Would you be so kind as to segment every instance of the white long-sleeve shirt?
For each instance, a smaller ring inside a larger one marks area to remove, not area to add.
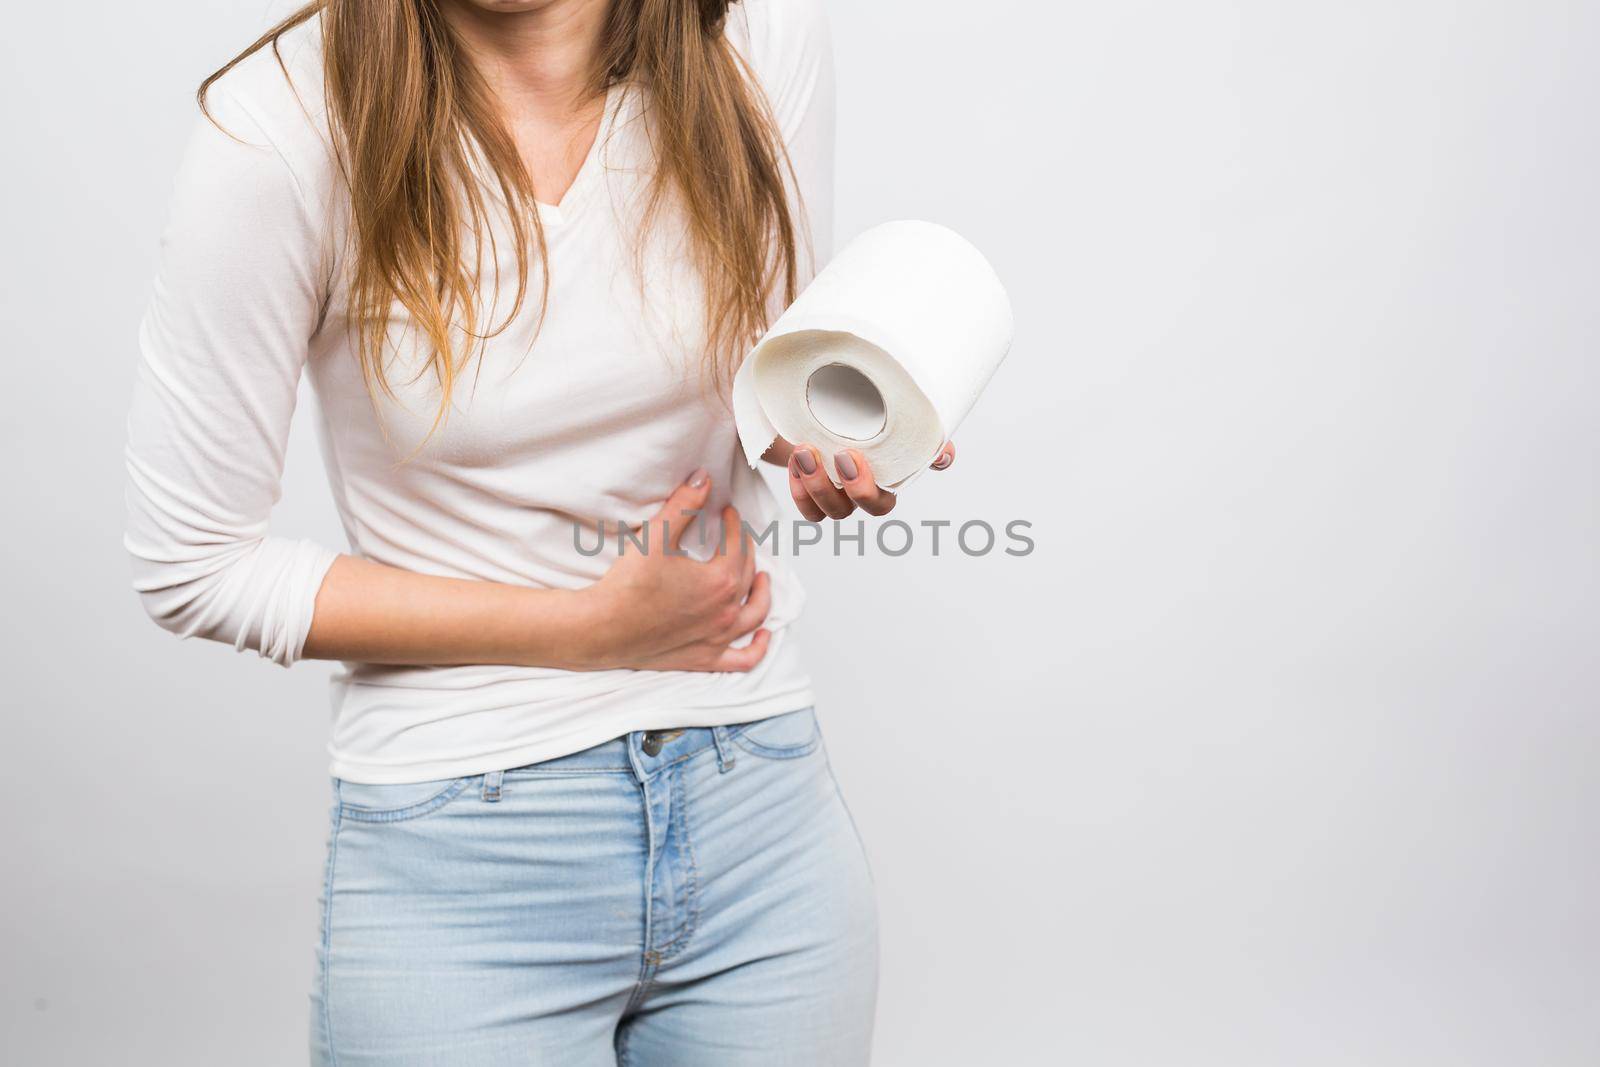
[[[129,421],[126,545],[134,561],[134,584],[151,616],[173,632],[227,641],[289,666],[301,655],[320,582],[337,555],[332,547],[269,533],[300,376],[310,374],[325,465],[352,554],[420,573],[546,588],[578,589],[597,580],[615,559],[615,529],[642,523],[692,470],[704,465],[716,479],[711,509],[730,501],[757,527],[781,514],[764,484],[743,460],[728,409],[703,380],[701,288],[678,252],[683,230],[670,211],[661,216],[636,271],[637,214],[650,162],[640,94],[612,90],[594,147],[559,206],[542,209],[550,271],[549,302],[540,323],[536,263],[527,308],[467,366],[443,427],[412,457],[432,423],[440,393],[400,305],[392,313],[395,399],[373,400],[361,376],[346,307],[348,197],[330,146],[322,87],[319,27],[314,20],[282,41],[286,74],[268,48],[216,82],[209,99],[218,124],[199,119],[179,173],[155,291],[140,333],[141,359]],[[415,783],[553,759],[633,730],[736,723],[806,706],[812,697],[789,630],[804,595],[781,557],[762,556],[773,582],[772,643],[763,663],[749,673],[560,670],[498,665],[407,667],[346,663],[333,680],[332,774],[361,783]],[[732,9],[726,31],[769,98],[797,175],[818,264],[831,227],[833,113],[830,55],[818,0],[746,0]],[[510,306],[515,258],[502,236],[498,290],[484,292],[484,305]],[[577,523],[589,551],[598,523],[613,533],[610,551],[588,556],[573,539]]]

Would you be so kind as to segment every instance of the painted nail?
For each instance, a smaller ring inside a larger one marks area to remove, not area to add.
[[[854,461],[848,452],[841,451],[835,454],[836,468],[843,479],[848,481],[856,479],[858,475],[858,470]]]
[[[796,463],[802,474],[809,475],[816,473],[816,462],[809,448],[796,449],[795,456]]]
[[[942,470],[948,467],[951,462],[951,455],[947,452],[942,451],[933,463],[932,468],[936,470]]]
[[[703,467],[698,469],[692,474],[688,480],[688,485],[692,487],[697,488],[704,486],[709,476],[707,470]]]

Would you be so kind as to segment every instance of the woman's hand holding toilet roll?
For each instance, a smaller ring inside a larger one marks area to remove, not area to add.
[[[880,485],[900,492],[929,466],[944,470],[954,456],[949,442],[1006,356],[1015,331],[1010,303],[1000,279],[980,251],[948,228],[923,221],[901,220],[872,227],[839,250],[769,328],[741,362],[732,382],[731,406],[745,457],[753,465],[760,459],[789,467],[790,492],[805,519],[844,518],[857,508],[880,516],[894,507],[895,497]]]
[[[591,669],[618,668],[729,672],[750,671],[767,652],[770,634],[760,627],[772,607],[769,574],[757,571],[755,550],[735,508],[723,508],[718,551],[703,563],[689,557],[682,547],[685,532],[709,497],[711,480],[703,468],[678,487],[642,531],[644,550],[626,549],[601,580],[579,594],[587,598],[594,641],[584,664]],[[730,647],[733,642],[753,631],[752,640],[742,648]]]
[[[826,471],[815,448],[807,443],[793,446],[787,465],[791,495],[801,515],[809,521],[819,522],[824,518],[843,519],[859,508],[871,515],[880,516],[889,513],[896,506],[896,494],[877,485],[867,458],[854,448],[841,451],[834,456],[834,465],[843,483],[842,488],[834,485]],[[954,461],[954,444],[947,441],[930,467],[935,471],[948,469]]]

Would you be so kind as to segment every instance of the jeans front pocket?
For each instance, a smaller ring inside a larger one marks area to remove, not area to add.
[[[774,759],[790,759],[805,756],[816,750],[820,742],[820,732],[813,708],[802,709],[730,728],[730,734],[735,743],[753,755]]]
[[[472,780],[469,776],[453,779],[401,784],[380,785],[356,783],[335,779],[335,789],[340,819],[367,822],[396,822],[421,817],[441,808],[461,794]]]

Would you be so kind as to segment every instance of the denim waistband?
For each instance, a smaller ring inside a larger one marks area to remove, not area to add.
[[[719,761],[726,769],[734,762],[732,738],[745,724],[726,726],[681,728],[634,732],[568,755],[507,770],[506,775],[530,775],[576,773],[632,773],[643,781],[664,769],[710,750],[715,751]]]

